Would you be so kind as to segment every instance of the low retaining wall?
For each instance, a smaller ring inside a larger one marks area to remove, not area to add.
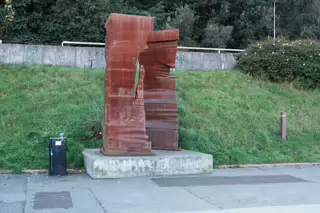
[[[0,64],[16,64],[39,65],[49,65],[67,67],[89,68],[104,69],[106,65],[105,62],[105,48],[85,47],[75,47],[40,45],[31,45],[9,44],[0,44]],[[187,51],[179,51],[177,55],[177,70],[182,70],[207,71],[224,70],[233,69],[236,65],[234,54],[230,53],[193,52]]]

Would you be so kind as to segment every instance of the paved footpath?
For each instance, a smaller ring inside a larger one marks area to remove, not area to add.
[[[175,177],[140,178],[105,180],[92,180],[85,174],[62,177],[49,177],[45,175],[25,175],[21,176],[11,175],[0,175],[0,213],[123,213],[272,213],[320,213],[320,166],[304,166],[302,167],[258,168],[217,170],[211,175]]]

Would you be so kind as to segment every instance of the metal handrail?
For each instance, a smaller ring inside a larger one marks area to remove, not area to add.
[[[224,52],[245,52],[245,50],[241,49],[232,49],[216,48],[210,48],[194,47],[187,47],[179,46],[178,49],[183,50],[199,50],[214,51],[218,51],[219,53],[223,51]]]
[[[63,41],[61,45],[64,46],[64,44],[77,44],[92,45],[101,46],[105,46],[105,43],[101,43],[91,42],[77,42],[67,41]]]
[[[243,49],[233,49],[215,48],[210,48],[194,47],[190,47],[178,46],[178,50],[195,50],[212,51],[218,51],[218,53],[225,52],[245,52],[245,50]],[[78,42],[68,41],[64,41],[60,44],[63,46],[66,44],[75,44],[90,45],[101,46],[105,46],[105,43],[89,42]]]

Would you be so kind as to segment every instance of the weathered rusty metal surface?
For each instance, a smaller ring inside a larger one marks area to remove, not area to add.
[[[158,149],[175,150],[178,148],[178,107],[176,99],[176,85],[175,78],[170,75],[170,68],[174,68],[176,63],[177,43],[179,36],[179,30],[170,30],[157,32],[153,32],[154,28],[154,18],[150,17],[135,16],[119,14],[111,14],[106,24],[107,35],[106,36],[106,62],[107,66],[105,78],[105,83],[104,130],[103,135],[104,143],[101,152],[106,155],[152,155],[151,146]],[[140,73],[140,79],[137,94],[135,85],[137,68],[137,64],[139,60],[142,65]]]
[[[107,35],[106,36],[106,62],[107,66],[105,78],[105,83],[104,130],[103,134],[104,144],[101,150],[104,155],[152,155],[151,144],[146,133],[146,128],[144,104],[143,93],[143,87],[144,71],[142,70],[140,77],[140,83],[138,89],[138,96],[137,98],[134,91],[135,87],[135,78],[137,70],[137,63],[140,52],[147,48],[146,43],[147,37],[154,29],[154,18],[150,17],[133,16],[118,14],[111,14],[106,24]]]
[[[145,110],[147,126],[146,124],[147,135],[152,142],[152,146],[157,149],[174,150],[178,150],[178,109],[176,93],[176,79],[172,76],[170,76],[170,68],[175,68],[176,64],[177,42],[179,39],[179,30],[165,30],[167,31],[162,31],[150,33],[147,42],[148,48],[140,54],[140,62],[145,68],[144,88]]]

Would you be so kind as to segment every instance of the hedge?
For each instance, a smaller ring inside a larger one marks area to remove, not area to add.
[[[238,65],[244,72],[255,77],[260,77],[268,80],[272,82],[283,83],[294,83],[294,85],[307,89],[311,89],[320,88],[320,41],[316,40],[306,40],[290,41],[283,39],[278,39],[276,40],[269,40],[250,45],[244,54],[240,55],[238,58]]]

